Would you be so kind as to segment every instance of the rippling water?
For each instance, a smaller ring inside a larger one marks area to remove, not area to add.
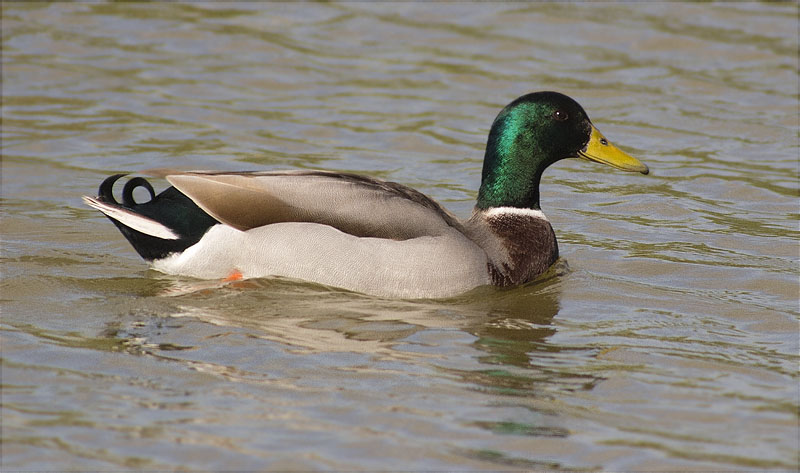
[[[2,470],[255,470],[520,470],[795,470],[798,462],[798,8],[794,3],[655,4],[265,4],[3,3],[2,77]],[[541,199],[569,264],[537,284],[508,291],[481,289],[456,299],[435,302],[389,301],[279,279],[247,281],[222,287],[164,276],[147,269],[113,226],[79,201],[109,174],[163,166],[214,169],[320,168],[361,172],[411,185],[465,216],[474,202],[488,127],[501,107],[524,92],[552,89],[576,97],[606,136],[651,166],[651,176],[632,175],[584,162],[560,162],[545,173]]]

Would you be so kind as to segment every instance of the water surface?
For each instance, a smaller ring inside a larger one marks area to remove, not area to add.
[[[795,470],[798,463],[798,111],[797,6],[791,3],[680,4],[268,4],[3,3],[2,108],[2,470],[22,470],[659,470]],[[317,168],[359,172],[413,186],[465,217],[474,203],[487,131],[499,109],[518,96],[534,90],[558,90],[577,98],[604,135],[652,167],[647,177],[579,161],[560,162],[547,171],[541,188],[543,209],[554,225],[565,264],[538,283],[507,291],[484,288],[447,301],[391,301],[293,281],[257,279],[223,286],[165,276],[147,269],[112,224],[79,201],[110,174],[164,166],[224,170]]]

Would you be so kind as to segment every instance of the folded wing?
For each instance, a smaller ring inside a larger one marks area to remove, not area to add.
[[[328,225],[355,236],[385,238],[403,240],[424,236],[436,236],[454,228],[461,230],[461,225],[457,218],[430,198],[411,188],[395,183],[352,174],[319,171],[225,172],[193,171],[166,174],[167,180],[209,214],[218,220],[242,231],[278,222],[312,222]]]

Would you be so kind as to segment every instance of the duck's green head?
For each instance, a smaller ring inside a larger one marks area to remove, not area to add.
[[[649,172],[646,165],[615,147],[594,127],[582,107],[568,96],[555,92],[536,92],[518,98],[504,108],[494,120],[487,143],[477,207],[483,209],[503,206],[539,209],[539,185],[542,173],[548,166],[559,160],[567,158],[581,158],[609,165],[626,171]]]

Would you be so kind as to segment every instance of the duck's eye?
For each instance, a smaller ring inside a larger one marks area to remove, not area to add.
[[[567,120],[568,116],[569,115],[565,112],[561,110],[556,110],[553,114],[554,119],[558,121],[563,121]]]

